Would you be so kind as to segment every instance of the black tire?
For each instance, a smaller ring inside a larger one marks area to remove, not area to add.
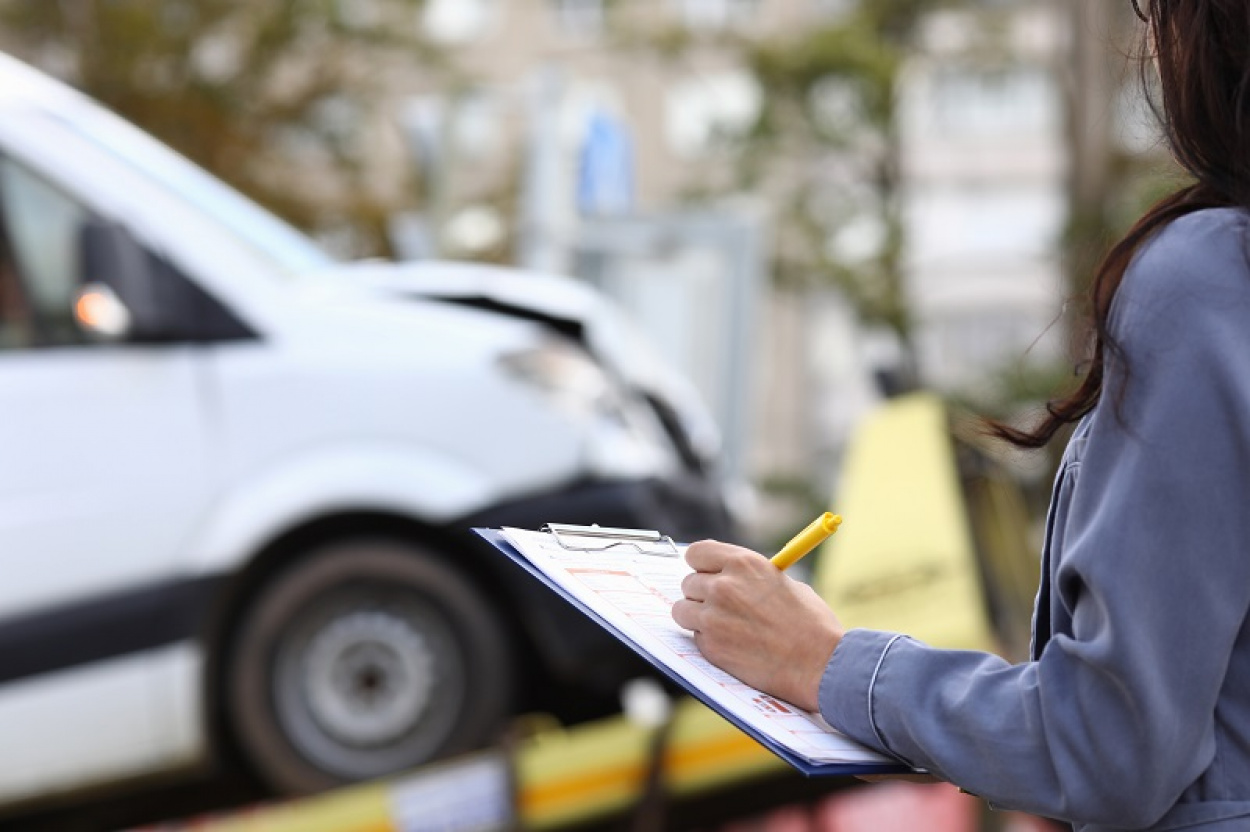
[[[308,554],[264,585],[245,610],[227,656],[225,702],[235,741],[256,770],[279,794],[303,794],[344,783],[391,774],[446,755],[476,748],[492,739],[510,712],[513,675],[506,635],[492,607],[465,578],[426,549],[410,543],[377,539],[354,539],[331,543]]]

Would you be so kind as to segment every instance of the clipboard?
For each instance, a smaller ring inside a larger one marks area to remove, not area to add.
[[[472,530],[531,575],[598,624],[690,694],[806,776],[841,776],[914,772],[896,760],[862,748],[872,759],[830,762],[812,760],[750,723],[645,647],[633,636],[558,582],[513,545],[499,529],[476,528]],[[606,558],[622,552],[670,560],[681,557],[683,549],[672,538],[655,531],[558,524],[549,524],[540,529],[561,549],[567,552],[592,555],[601,554]],[[861,747],[839,734],[846,743]]]
[[[681,551],[677,543],[669,536],[653,530],[629,529],[608,527],[547,523],[538,530],[550,534],[560,547],[569,551],[593,552],[610,550],[616,548],[630,548],[642,554],[669,557],[681,557]],[[591,543],[576,543],[577,538],[590,539]]]

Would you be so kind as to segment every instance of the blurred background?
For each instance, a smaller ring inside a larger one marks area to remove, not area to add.
[[[1158,133],[1137,72],[1141,31],[1128,3],[1066,0],[200,0],[0,0],[0,50],[80,90],[304,232],[325,255],[311,271],[382,268],[381,261],[420,266],[448,261],[524,270],[437,272],[418,293],[476,309],[508,307],[519,319],[567,327],[568,286],[525,282],[534,274],[568,276],[621,311],[658,361],[690,388],[646,395],[687,467],[704,478],[718,508],[668,522],[773,548],[838,494],[854,431],[885,402],[916,390],[936,394],[958,427],[970,413],[1022,417],[1073,376],[1074,346],[1083,343],[1079,297],[1102,251],[1147,205],[1180,182]],[[1024,500],[1019,531],[1035,552],[1053,458],[989,452]],[[498,489],[510,509],[558,481],[594,480],[569,468],[541,483]],[[495,510],[467,502],[421,524],[438,527]],[[628,378],[634,353],[618,344],[603,362]],[[250,299],[239,316],[249,329],[264,330],[265,316]],[[342,541],[341,527],[330,524],[298,540]],[[52,815],[19,815],[16,828],[36,828]],[[13,621],[39,609],[15,595]],[[607,714],[608,704],[570,718]]]
[[[1078,293],[1105,244],[1174,181],[1131,61],[1138,33],[1125,4],[997,0],[950,2],[820,0],[306,0],[302,2],[5,2],[0,39],[5,49],[83,90],[307,232],[336,257],[449,258],[497,262],[574,275],[607,289],[705,394],[725,431],[731,468],[769,495],[812,494],[825,501],[849,427],[877,395],[881,373],[924,385],[998,415],[1035,401],[1071,374],[1065,300]],[[693,299],[741,291],[732,281],[749,282],[750,309],[723,311]],[[732,247],[749,236],[745,265]]]

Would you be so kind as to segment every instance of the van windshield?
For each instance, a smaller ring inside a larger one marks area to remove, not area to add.
[[[104,109],[92,106],[76,110],[74,120],[53,116],[59,122],[145,176],[194,205],[200,212],[273,261],[282,271],[293,275],[319,270],[334,264],[335,260],[307,236],[144,132]]]

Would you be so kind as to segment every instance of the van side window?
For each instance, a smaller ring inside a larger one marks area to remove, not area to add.
[[[84,208],[60,190],[10,159],[0,157],[0,214],[4,219],[12,266],[22,279],[16,285],[25,288],[24,295],[42,343],[59,344],[77,344],[84,340],[73,319],[72,308],[74,295],[79,283],[79,228],[88,214]],[[0,287],[0,307],[6,305]],[[1,288],[6,277],[0,276]]]

